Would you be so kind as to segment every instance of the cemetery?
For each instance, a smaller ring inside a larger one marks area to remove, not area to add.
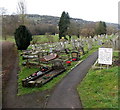
[[[41,36],[33,36],[33,40],[30,43],[30,44],[26,50],[18,50],[19,66],[19,71],[17,75],[18,76],[17,83],[18,81],[17,96],[23,96],[26,94],[33,94],[37,92],[50,91],[52,91],[63,79],[67,77],[72,70],[73,70],[85,60],[95,52],[98,51],[98,58],[91,68],[90,69],[85,77],[81,83],[77,85],[77,90],[82,101],[83,106],[89,108],[93,108],[92,104],[96,107],[99,107],[100,101],[101,99],[102,101],[100,107],[109,107],[110,105],[108,102],[105,106],[103,103],[104,100],[105,102],[108,96],[112,101],[112,97],[115,101],[112,106],[112,107],[116,107],[117,105],[117,79],[116,81],[118,71],[117,66],[119,66],[120,65],[120,61],[118,55],[119,52],[118,47],[119,49],[118,42],[118,36],[117,34],[115,35],[100,35],[92,37],[91,36],[87,37],[80,36],[80,38],[75,38],[73,35],[70,41],[63,38],[54,42],[48,42],[44,40],[44,42],[41,42],[40,37],[44,38],[43,37],[43,35]],[[114,90],[109,93],[110,95],[111,96],[107,95],[108,93],[105,88],[110,91],[113,86]],[[90,101],[86,99],[91,99],[96,103],[89,104],[87,104],[91,102]],[[107,88],[108,86],[104,86],[100,88],[101,85],[108,85],[111,88]],[[55,35],[56,39],[60,39],[58,35]],[[36,43],[34,39],[38,38]],[[111,86],[109,85],[109,81],[111,81]],[[97,100],[98,99],[97,103],[93,100]],[[112,80],[116,80],[113,83]],[[45,38],[47,36],[45,35],[44,35]],[[97,94],[99,93],[100,95]],[[98,97],[100,96],[101,98]]]
[[[92,109],[103,108],[118,108],[118,76],[118,72],[120,65],[120,46],[119,42],[120,38],[118,34],[119,30],[117,24],[100,21],[96,21],[96,22],[75,18],[70,17],[68,12],[63,11],[60,17],[51,16],[34,14],[26,14],[25,0],[20,0],[18,3],[18,14],[8,15],[3,12],[7,10],[1,8],[3,20],[3,38],[0,39],[2,46],[2,65],[2,73],[0,76],[2,80],[2,90],[3,98],[2,96],[3,109],[10,108],[73,108],[71,109],[80,108],[88,108]]]
[[[72,40],[70,42],[64,41],[66,42],[60,42],[40,44],[31,44],[26,51],[19,51],[20,63],[20,67],[21,69],[18,75],[19,76],[18,83],[19,88],[18,91],[18,95],[28,94],[29,93],[37,91],[43,91],[45,90],[54,88],[67,74],[85,59],[90,55],[97,50],[101,49],[100,47],[105,46],[107,49],[113,47],[113,50],[111,58],[112,58],[112,65],[110,62],[109,66],[106,66],[106,64],[99,64],[99,63],[98,59],[89,71],[88,74],[81,84],[77,87],[78,93],[80,90],[80,96],[82,100],[85,107],[91,107],[91,105],[89,106],[86,101],[84,102],[85,97],[88,96],[85,91],[83,91],[85,86],[85,88],[88,86],[86,81],[90,80],[89,79],[89,74],[97,74],[102,72],[102,75],[105,74],[110,71],[111,72],[111,76],[109,76],[109,78],[114,76],[111,71],[115,72],[115,70],[117,75],[117,67],[119,64],[117,46],[118,45],[110,42],[116,42],[113,40],[117,39],[117,36],[113,35],[112,35],[106,38],[106,36],[98,37],[94,36],[89,43],[89,38],[86,39],[82,38],[81,39],[82,42],[80,42],[80,39]],[[101,75],[99,77],[97,76],[99,82]],[[115,80],[114,84],[115,86],[117,82]],[[117,95],[117,91],[113,93]],[[85,89],[87,91],[89,91],[89,86],[88,89]],[[115,102],[115,106],[117,106],[116,103],[118,102]],[[93,40],[93,39],[97,39],[98,40]],[[90,79],[91,81],[94,79]],[[92,82],[90,83],[94,85]],[[94,94],[96,97],[98,96]],[[105,106],[109,106],[109,103],[108,105]],[[106,83],[108,83],[107,80]],[[117,88],[116,85],[115,88]],[[96,91],[100,92],[97,90],[96,90]],[[101,41],[102,43],[99,42]],[[107,77],[106,75],[105,78]],[[101,81],[103,80],[102,78]],[[105,99],[100,99],[103,100]],[[98,103],[99,105],[99,100]]]
[[[110,35],[106,37],[106,35],[102,36],[95,36],[92,38],[90,37],[86,38],[81,36],[80,38],[72,39],[69,41],[65,40],[61,40],[57,42],[43,43],[31,43],[28,48],[27,50],[18,51],[19,57],[19,67],[20,69],[17,75],[18,75],[18,91],[17,95],[20,96],[27,94],[31,94],[42,91],[51,90],[55,88],[68,74],[86,59],[96,51],[98,50],[98,54],[100,53],[101,56],[98,55],[98,60],[94,63],[92,67],[88,72],[88,73],[81,83],[77,86],[77,90],[81,98],[83,106],[85,107],[92,108],[91,104],[87,104],[90,102],[85,98],[90,99],[94,96],[93,101],[99,99],[95,104],[93,102],[93,106],[98,107],[101,99],[103,101],[107,99],[107,98],[102,98],[102,94],[105,97],[108,92],[103,90],[107,89],[110,91],[113,86],[114,90],[107,97],[109,97],[111,101],[112,99],[116,100],[113,104],[115,104],[111,106],[113,107],[117,106],[117,80],[116,79],[118,71],[117,67],[120,63],[118,55],[118,46],[117,42],[118,36],[116,35]],[[101,85],[106,85],[109,83],[108,80],[111,81],[112,86],[108,86],[104,86],[100,88]],[[100,107],[109,107],[110,105],[111,104],[104,105],[102,101]],[[100,98],[98,97],[98,93],[100,93]],[[113,78],[116,81],[112,82]],[[102,90],[104,91],[102,93],[101,90]],[[106,49],[108,50],[103,50]]]
[[[35,87],[34,89],[36,91],[40,90],[37,88],[36,87],[38,87],[41,89],[44,88],[44,83],[47,90],[50,87],[48,86],[52,79],[55,84],[59,82],[60,80],[54,82],[54,77],[58,78],[62,76],[57,76],[60,74],[65,76],[65,74],[67,74],[71,67],[73,68],[78,64],[88,57],[88,56],[94,52],[100,47],[102,46],[102,43],[99,43],[99,40],[93,40],[91,40],[96,38],[97,39],[96,36],[90,39],[90,38],[85,39],[84,37],[82,38],[74,40],[73,39],[69,42],[67,41],[61,42],[63,41],[53,43],[35,44],[31,44],[28,48],[27,50],[21,52],[21,51],[19,52],[20,62],[20,67],[21,69],[19,74],[19,85],[21,89],[18,89],[18,94],[24,94],[24,88],[27,94],[28,93],[31,92],[31,88]],[[104,43],[113,37],[111,36],[110,35],[107,39],[104,37],[100,38],[103,43]],[[51,87],[55,87],[53,83]],[[27,88],[28,90],[27,92],[26,90]],[[79,40],[81,39],[81,41]],[[58,62],[58,66],[57,64]],[[43,84],[43,88],[42,86]],[[49,84],[46,84],[47,83]]]
[[[36,82],[38,82],[40,83],[39,79],[46,79],[46,80],[48,83],[46,75],[47,77],[48,75],[48,80],[51,79],[49,80],[53,79],[53,77],[58,75],[61,73],[65,73],[66,71],[66,75],[70,70],[72,66],[72,68],[78,63],[79,65],[79,62],[83,61],[84,57],[86,56],[86,57],[98,48],[99,46],[94,47],[91,51],[88,52],[87,49],[88,48],[86,44],[85,43],[85,47],[80,46],[78,46],[82,44],[81,43],[78,38],[78,42],[76,39],[76,45],[75,42],[72,40],[70,43],[70,45],[67,41],[65,42],[57,42],[50,44],[52,43],[45,44],[32,44],[27,48],[29,49],[22,52],[19,52],[20,60],[20,64],[21,70],[19,74],[20,84],[21,88],[28,87],[32,83],[36,88],[36,85],[41,85]],[[30,89],[29,88],[25,88],[29,90],[27,91],[29,94]],[[37,48],[35,48],[35,45],[37,45]],[[46,70],[42,69],[45,68],[46,68]],[[29,70],[30,72],[29,74],[28,72]],[[32,70],[36,69],[35,70],[35,71]],[[39,73],[39,75],[36,74]],[[22,76],[23,74],[24,76],[24,77]],[[22,78],[22,79],[20,78],[21,76]],[[60,64],[61,62],[61,66]],[[55,74],[54,72],[55,70]],[[26,73],[26,77],[25,75]],[[32,85],[31,87],[33,87]],[[23,88],[22,90],[24,90]],[[66,47],[68,48],[65,48]],[[58,65],[55,65],[56,64]],[[26,71],[27,70],[27,73]]]

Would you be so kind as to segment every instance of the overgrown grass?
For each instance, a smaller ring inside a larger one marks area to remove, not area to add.
[[[112,66],[108,69],[99,69],[101,70],[90,69],[87,75],[83,80],[78,86],[77,89],[79,94],[82,101],[83,107],[86,108],[118,108],[118,67],[116,66]],[[118,57],[118,54],[115,52],[113,55]]]

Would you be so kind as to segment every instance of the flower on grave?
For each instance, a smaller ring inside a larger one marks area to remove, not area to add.
[[[40,70],[43,72],[46,70],[44,69]]]
[[[32,76],[37,76],[37,73],[33,73]]]
[[[43,72],[48,70],[48,68],[46,67],[42,67],[41,71]]]
[[[80,55],[83,55],[83,53],[84,52],[80,51]]]
[[[66,63],[69,67],[71,65],[71,61],[66,61]]]
[[[72,61],[77,61],[77,58],[73,58]]]

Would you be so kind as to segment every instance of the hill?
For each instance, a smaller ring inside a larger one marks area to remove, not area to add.
[[[58,24],[60,17],[52,16],[45,15],[31,14],[27,14],[27,18],[33,20],[37,23],[43,24],[41,23],[46,24],[58,25]],[[77,23],[79,25],[87,24],[92,23],[96,23],[92,21],[87,21],[82,19],[76,18],[71,18],[72,21]],[[117,28],[118,28],[118,24],[112,23],[107,23],[106,22],[107,26],[111,26]]]

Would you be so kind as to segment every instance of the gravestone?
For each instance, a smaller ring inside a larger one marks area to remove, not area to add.
[[[28,87],[34,87],[35,85],[35,81],[29,81],[28,83]]]
[[[114,38],[112,39],[111,40],[112,44],[112,48],[115,49],[116,49],[116,39]]]
[[[82,45],[85,46],[86,44],[85,38],[83,38],[82,41]]]
[[[71,53],[70,52],[70,51],[67,47],[65,50],[66,55],[67,54]]]
[[[63,66],[63,61],[60,59],[56,59],[52,61],[53,66],[51,67],[54,69],[65,69],[64,64]]]
[[[74,49],[75,45],[75,40],[72,39],[71,44],[72,42],[72,46]]]
[[[92,42],[95,42],[95,38],[92,38]]]
[[[50,48],[49,52],[52,53],[53,52],[53,48]]]
[[[92,39],[90,37],[88,40],[88,49],[89,51],[92,47]]]
[[[98,41],[98,45],[102,45],[102,42],[99,38]]]
[[[35,51],[36,47],[35,49],[35,45],[30,45],[32,46],[32,50]]]
[[[60,42],[61,47],[64,48],[65,48],[65,46],[63,42]]]
[[[80,55],[84,55],[85,54],[83,46],[81,46],[78,48],[78,52],[80,52]]]
[[[97,41],[97,36],[94,37],[95,41]]]
[[[120,50],[120,39],[117,35],[115,42],[115,49]]]
[[[79,57],[79,53],[77,52],[71,52],[72,59],[76,58],[78,61]]]

